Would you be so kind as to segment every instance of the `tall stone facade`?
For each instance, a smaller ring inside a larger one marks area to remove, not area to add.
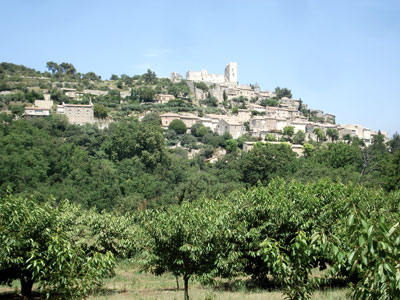
[[[236,85],[238,81],[237,67],[237,63],[236,62],[232,62],[227,64],[224,75],[215,74],[211,74],[207,72],[208,71],[204,69],[200,71],[188,71],[186,74],[186,80],[193,81],[200,81],[219,84],[228,83],[232,83],[230,84]]]
[[[225,70],[225,81],[228,82],[236,84],[238,83],[238,66],[236,62],[231,62],[227,64]]]

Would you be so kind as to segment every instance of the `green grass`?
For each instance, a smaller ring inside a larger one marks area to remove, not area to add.
[[[95,295],[89,296],[89,300],[173,300],[175,299],[180,300],[184,298],[183,291],[183,281],[179,279],[180,289],[176,290],[176,281],[175,277],[169,274],[161,276],[157,276],[147,273],[141,273],[136,265],[125,262],[121,262],[116,269],[116,276],[105,281],[102,289]],[[223,280],[219,281],[215,287],[202,285],[196,281],[190,281],[189,286],[189,294],[191,300],[257,300],[261,299],[276,300],[284,299],[283,294],[278,290],[271,289],[269,290],[245,286],[248,282],[248,278],[241,278],[234,281],[230,281]],[[317,291],[311,299],[338,300],[346,299],[346,289],[332,289],[324,291]],[[11,287],[4,286],[0,286],[0,300],[7,299],[21,299],[16,294],[19,290],[19,284],[16,280]]]

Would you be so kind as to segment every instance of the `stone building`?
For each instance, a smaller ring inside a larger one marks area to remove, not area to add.
[[[37,117],[50,116],[52,107],[53,105],[53,101],[49,100],[35,100],[34,106],[26,107],[24,112],[23,117]]]
[[[237,68],[237,63],[235,62],[230,62],[232,63],[228,63],[225,69],[224,75],[214,74],[210,74],[204,69],[200,71],[188,71],[186,74],[186,80],[193,81],[199,81],[213,83],[230,83],[236,86],[238,77]]]
[[[335,123],[335,115],[327,113],[323,115],[323,118],[326,123],[336,124]]]
[[[57,114],[62,114],[66,116],[70,124],[82,125],[87,124],[93,124],[95,123],[94,114],[94,108],[92,102],[90,102],[90,103],[86,105],[76,104],[67,104],[63,103],[62,105],[58,105],[57,108]]]
[[[181,82],[183,78],[182,75],[179,74],[175,72],[172,72],[170,78],[173,83],[177,83]]]
[[[230,133],[234,140],[238,138],[242,135],[244,134],[245,130],[244,126],[242,124],[235,120],[230,118],[225,118],[227,119],[221,119],[217,126],[217,132],[219,135],[223,135],[225,133]]]
[[[158,103],[163,104],[175,99],[174,95],[166,94],[157,94],[155,97],[155,102]]]
[[[175,113],[165,113],[160,115],[161,119],[162,128],[167,129],[169,125],[172,121],[176,119],[180,119],[180,115]]]

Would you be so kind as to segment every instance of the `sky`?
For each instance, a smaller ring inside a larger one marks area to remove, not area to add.
[[[142,75],[149,67],[160,77],[169,77],[172,71],[185,76],[188,70],[207,69],[209,73],[223,74],[226,63],[238,62],[238,79],[240,84],[258,83],[262,90],[274,90],[276,86],[290,88],[294,98],[300,98],[311,108],[335,114],[337,124],[359,124],[372,129],[388,131],[390,137],[395,131],[400,132],[400,1],[382,0],[371,1],[313,0],[280,0],[246,1],[232,0],[194,1],[154,0],[148,1],[54,0],[0,0],[0,61],[21,64],[42,71],[46,71],[46,62],[51,61],[72,63],[80,73],[92,71],[108,80],[112,74]]]

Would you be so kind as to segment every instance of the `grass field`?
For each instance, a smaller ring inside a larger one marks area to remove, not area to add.
[[[179,279],[180,290],[175,289],[177,286],[175,277],[171,275],[155,276],[151,274],[144,273],[140,273],[135,265],[127,263],[120,263],[116,271],[116,277],[106,280],[103,289],[96,294],[89,297],[90,300],[126,300],[130,299],[135,300],[178,300],[183,299],[183,281]],[[190,281],[189,286],[189,294],[191,300],[248,300],[268,299],[269,300],[279,300],[284,299],[282,293],[278,290],[271,289],[269,290],[246,286],[246,279],[241,279],[234,282],[221,281],[216,287],[204,286],[195,281]],[[311,299],[337,300],[346,299],[346,289],[332,289],[316,292]],[[19,287],[18,282],[14,282],[13,287],[4,286],[0,286],[0,300],[11,299],[22,299],[15,294],[19,292]]]

